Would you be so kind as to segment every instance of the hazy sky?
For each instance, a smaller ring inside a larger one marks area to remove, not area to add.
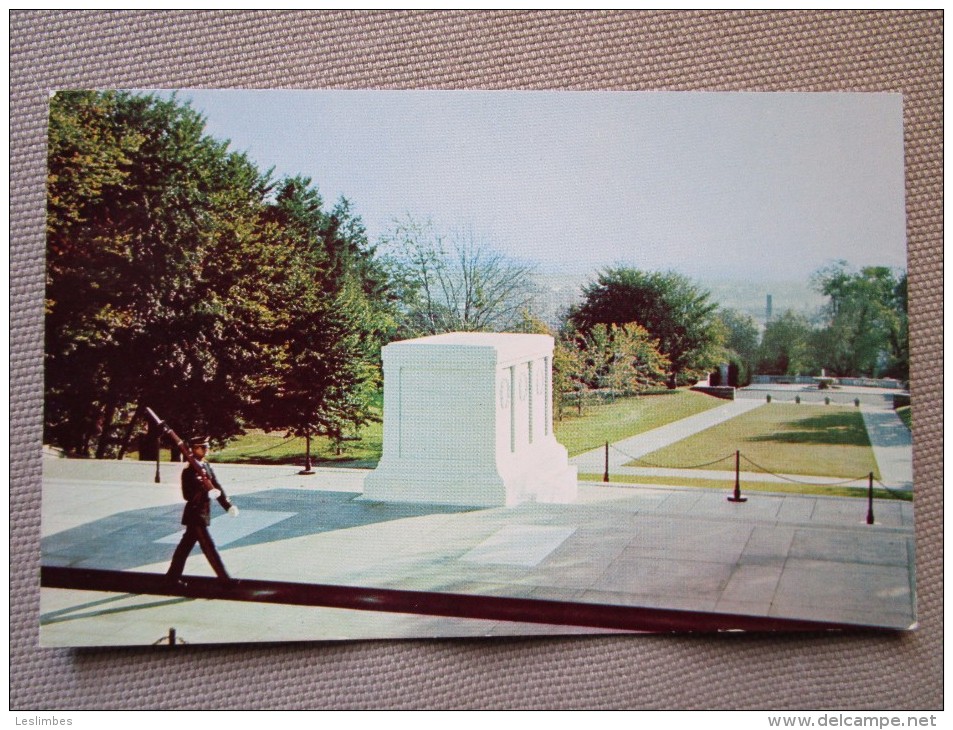
[[[762,280],[804,279],[831,260],[846,259],[854,265],[906,266],[901,96],[897,95],[832,93],[816,94],[629,92],[331,91],[180,91],[207,119],[207,131],[278,175],[302,174],[311,177],[329,204],[342,195],[350,198],[373,240],[399,217],[430,218],[441,231],[464,230],[511,256],[540,262],[543,271],[589,271],[618,262],[648,269],[672,269],[693,277]]]

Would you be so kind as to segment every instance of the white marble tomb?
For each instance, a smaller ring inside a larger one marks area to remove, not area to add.
[[[577,494],[577,470],[569,464],[566,450],[555,439],[552,426],[552,373],[553,339],[547,335],[468,333],[450,333],[392,343],[383,348],[384,393],[383,452],[378,468],[365,480],[364,498],[371,500],[479,506],[510,506],[529,501],[548,502],[573,502]]]

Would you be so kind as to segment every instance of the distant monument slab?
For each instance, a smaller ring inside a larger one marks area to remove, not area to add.
[[[364,498],[372,500],[477,506],[510,506],[524,502],[571,502],[577,495],[577,469],[569,464],[567,452],[555,439],[552,426],[552,373],[553,339],[545,335],[484,333],[451,333],[391,343],[383,349],[384,391],[383,453],[378,468],[365,479]]]

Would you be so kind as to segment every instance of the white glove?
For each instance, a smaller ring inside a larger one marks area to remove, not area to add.
[[[232,505],[228,510],[227,512],[229,516],[234,517],[238,517],[240,513],[238,507],[234,505]]]
[[[210,499],[218,499],[221,495],[221,491],[217,489],[213,489],[208,492]]]

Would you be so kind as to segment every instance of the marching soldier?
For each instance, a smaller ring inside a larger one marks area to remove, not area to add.
[[[209,447],[209,437],[192,438],[189,443],[192,458],[182,473],[181,482],[183,497],[186,501],[181,522],[187,528],[173,555],[170,567],[166,575],[170,580],[181,581],[186,561],[194,546],[198,544],[219,579],[231,580],[209,534],[210,516],[210,502],[213,497],[231,517],[238,517],[239,509],[229,501],[211,467],[205,460]]]

